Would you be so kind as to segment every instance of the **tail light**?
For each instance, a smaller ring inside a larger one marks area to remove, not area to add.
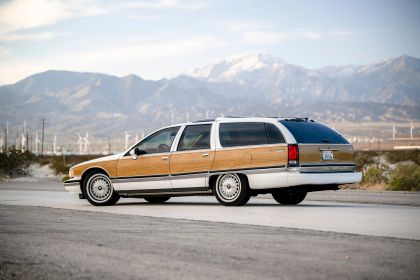
[[[296,144],[291,144],[289,145],[288,146],[288,164],[291,165],[298,165],[299,163],[299,154],[298,145]]]

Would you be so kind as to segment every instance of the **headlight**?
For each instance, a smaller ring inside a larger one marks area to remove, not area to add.
[[[74,172],[73,168],[70,168],[69,171],[69,176],[70,178],[74,177]]]

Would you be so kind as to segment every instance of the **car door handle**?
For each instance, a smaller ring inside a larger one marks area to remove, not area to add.
[[[168,160],[170,158],[168,156],[164,156],[160,159],[164,160]]]
[[[210,155],[207,153],[202,154],[203,157],[208,157]]]

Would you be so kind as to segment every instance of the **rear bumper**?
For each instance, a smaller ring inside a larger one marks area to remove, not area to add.
[[[346,172],[324,173],[300,173],[288,172],[287,175],[288,186],[309,185],[337,185],[357,183],[361,182],[362,176],[362,172]]]
[[[357,183],[361,181],[363,175],[359,172],[335,172],[329,173],[325,172],[319,173],[304,173],[297,171],[285,171],[281,172],[276,172],[261,174],[247,174],[250,188],[256,190],[268,189],[281,188],[305,185],[339,185]]]
[[[64,184],[65,189],[71,193],[76,194],[81,194],[81,190],[80,185],[81,178],[77,177],[75,177],[65,181]]]

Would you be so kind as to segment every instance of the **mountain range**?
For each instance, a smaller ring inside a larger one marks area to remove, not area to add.
[[[135,75],[120,77],[97,73],[86,73],[52,70],[32,75],[14,84],[0,86],[0,119],[4,124],[7,120],[12,128],[21,129],[25,120],[30,131],[39,130],[42,117],[47,121],[47,132],[61,134],[72,139],[88,131],[99,138],[121,136],[125,130],[136,134],[142,130],[146,132],[174,122],[180,122],[224,115],[245,116],[306,116],[326,122],[351,122],[374,121],[396,122],[414,120],[420,120],[420,59],[406,55],[366,65],[356,65],[334,66],[313,70],[287,63],[277,57],[263,54],[251,54],[234,59],[222,61],[196,69],[192,72],[169,79],[147,80]]]

